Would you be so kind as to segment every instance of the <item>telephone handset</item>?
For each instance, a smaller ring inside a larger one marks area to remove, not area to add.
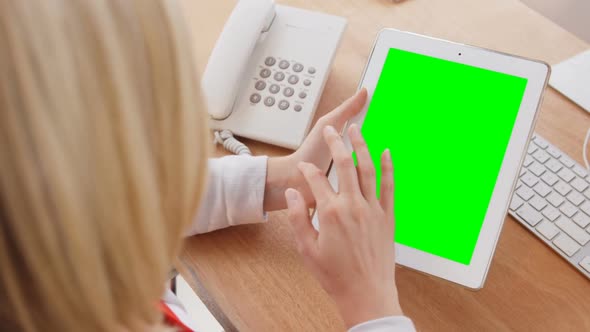
[[[230,131],[237,135],[288,148],[295,149],[300,145],[308,131],[331,66],[334,55],[346,26],[346,20],[340,17],[275,4],[273,0],[240,0],[231,14],[212,52],[202,78],[202,87],[211,118],[211,125],[213,129]]]
[[[276,14],[274,1],[270,0],[243,0],[238,2],[223,30],[212,52],[202,78],[204,93],[208,101],[210,115],[215,119],[223,119],[230,115],[243,72],[250,59],[248,55],[252,54],[257,41],[263,32],[268,30]]]

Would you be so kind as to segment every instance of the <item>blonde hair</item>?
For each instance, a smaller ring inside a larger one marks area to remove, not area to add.
[[[133,330],[159,324],[157,304],[168,271],[180,248],[182,232],[195,214],[205,180],[208,137],[203,105],[191,56],[189,38],[183,29],[179,11],[167,0],[29,0],[25,1],[0,1],[0,305],[0,330],[49,331],[98,331]]]

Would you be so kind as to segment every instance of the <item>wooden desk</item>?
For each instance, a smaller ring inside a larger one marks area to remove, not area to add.
[[[590,331],[590,282],[510,217],[507,218],[484,290],[474,292],[444,281],[398,267],[397,280],[403,309],[421,331]],[[271,214],[268,224],[236,227],[189,239],[181,258],[188,281],[205,299],[216,313],[220,308],[238,331],[343,331],[343,325],[332,303],[316,281],[304,269],[296,252],[289,224],[284,211]],[[286,4],[330,13],[348,18],[349,24],[319,107],[319,114],[326,113],[354,92],[377,32],[384,27],[391,27],[499,50],[556,63],[585,49],[589,46],[516,0],[411,0],[398,4],[385,0],[300,0],[278,1]],[[590,116],[550,88],[546,94],[537,130],[581,163],[582,141],[586,128],[590,127]],[[204,1],[182,0],[194,36],[198,65],[202,70],[210,51],[235,1]],[[289,151],[249,141],[255,154],[281,155]]]

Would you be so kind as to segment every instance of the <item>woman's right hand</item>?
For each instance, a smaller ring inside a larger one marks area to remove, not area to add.
[[[335,192],[322,171],[312,164],[303,162],[298,165],[310,188],[315,199],[321,232],[317,232],[312,226],[307,206],[301,193],[291,188],[285,191],[289,212],[289,218],[294,228],[299,251],[302,255],[304,263],[335,302],[348,328],[366,321],[387,316],[402,315],[395,283],[395,255],[393,243],[394,225],[393,200],[393,168],[390,153],[386,149],[381,158],[381,180],[380,199],[376,199],[376,187],[375,170],[368,149],[357,125],[352,125],[348,131],[357,159],[358,166],[356,168],[351,154],[334,128],[330,126],[325,127],[323,132],[324,138],[330,149],[338,177],[339,191]]]

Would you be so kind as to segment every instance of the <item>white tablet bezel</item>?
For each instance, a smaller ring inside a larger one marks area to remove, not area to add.
[[[467,45],[460,44],[392,29],[385,29],[379,33],[361,79],[359,86],[368,89],[368,100],[362,112],[350,122],[362,124],[389,50],[395,48],[425,55],[526,78],[528,81],[500,171],[473,254],[470,264],[465,265],[396,243],[396,263],[457,283],[473,289],[482,289],[508,208],[521,164],[524,158],[528,141],[532,134],[544,90],[547,84],[551,66],[545,63]],[[337,189],[336,172],[330,171],[328,177],[333,187]],[[314,212],[313,222],[315,227],[319,227],[317,216]],[[352,147],[345,134],[344,140],[348,147]],[[457,202],[457,212],[461,211],[460,202]]]

